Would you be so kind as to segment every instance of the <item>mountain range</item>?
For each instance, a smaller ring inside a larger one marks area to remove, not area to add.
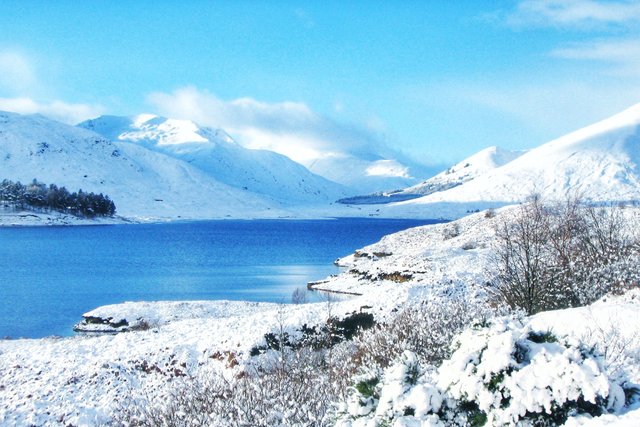
[[[236,143],[224,130],[200,127],[193,122],[146,115],[127,117],[104,116],[84,122],[76,127],[62,124],[38,115],[24,116],[13,113],[0,113],[0,178],[29,182],[35,178],[42,182],[66,186],[73,191],[78,189],[107,194],[113,199],[120,215],[137,218],[213,218],[230,217],[245,218],[313,215],[451,218],[461,216],[470,211],[520,202],[535,193],[550,199],[562,199],[568,194],[595,202],[620,202],[640,200],[640,103],[609,118],[527,151],[510,151],[495,147],[485,149],[427,180],[398,190],[354,197],[354,189],[320,176],[285,156],[270,151],[248,149]],[[377,159],[381,175],[388,169],[402,171],[402,166],[393,159]],[[333,203],[340,198],[342,204]]]
[[[247,149],[236,143],[224,130],[200,127],[191,121],[171,119],[147,114],[129,117],[104,116],[81,123],[77,126],[96,132],[111,141],[127,142],[187,163],[219,182],[248,192],[257,194],[285,205],[330,203],[348,192],[346,188],[312,173],[304,167],[285,156],[266,150]]]
[[[303,167],[281,156],[266,152],[245,153],[246,149],[235,146],[221,134],[211,143],[205,137],[176,146],[166,143],[168,139],[147,137],[144,141],[113,140],[85,128],[66,125],[38,115],[27,116],[3,112],[0,115],[0,162],[1,178],[29,182],[33,179],[66,187],[71,191],[79,189],[109,195],[115,203],[119,214],[126,217],[155,219],[240,217],[245,218],[291,216],[290,208],[298,204],[326,203],[345,193],[342,187],[312,174]],[[213,154],[217,154],[216,162],[229,164],[229,168],[218,173],[212,173],[214,162],[208,160]],[[238,178],[234,184],[231,177],[233,170]],[[250,188],[252,182],[259,183]]]
[[[609,201],[634,201],[640,199],[640,171],[637,164],[640,159],[640,103],[609,118],[571,133],[535,148],[499,167],[488,171],[460,186],[407,202],[417,204],[440,202],[468,202],[485,201],[511,203],[520,201],[534,192],[548,198],[562,198],[572,192],[588,200],[604,202]]]

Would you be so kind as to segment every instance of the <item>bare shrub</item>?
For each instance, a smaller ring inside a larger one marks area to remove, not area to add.
[[[461,232],[459,224],[455,222],[444,228],[443,233],[443,240],[448,240],[459,236]]]
[[[466,251],[468,250],[472,250],[477,248],[477,243],[473,241],[469,241],[469,242],[464,243],[462,247],[460,248]]]
[[[281,351],[271,351],[251,361],[229,379],[217,371],[194,378],[189,378],[175,384],[171,389],[170,395],[161,400],[150,398],[139,399],[116,415],[115,425],[180,427],[209,425],[222,426],[331,426],[330,417],[333,401],[344,398],[349,379],[356,368],[350,364],[351,352],[347,347],[337,346],[332,356],[337,363],[329,364],[324,351],[315,351],[306,347],[293,350],[283,345]]]
[[[293,292],[291,296],[291,302],[294,304],[303,304],[308,302],[307,293],[306,289],[300,288],[296,288]]]
[[[531,201],[519,207],[514,218],[502,222],[496,231],[499,245],[496,252],[497,262],[499,266],[495,296],[499,301],[513,308],[521,308],[528,314],[532,314],[547,308],[554,303],[553,283],[550,279],[551,267],[550,263],[551,257],[548,243],[550,239],[550,216],[538,197],[534,197]]]
[[[592,314],[588,319],[589,323],[588,332],[583,335],[580,340],[594,347],[602,357],[604,367],[609,378],[622,383],[629,380],[632,373],[628,372],[629,367],[635,367],[640,366],[640,331],[634,331],[630,333],[625,333],[624,329],[618,324],[609,319],[603,323],[598,321]]]
[[[598,208],[583,205],[578,198],[568,198],[564,203],[546,204],[538,197],[532,197],[528,202],[521,205],[514,216],[503,221],[496,230],[497,239],[496,262],[499,270],[494,289],[494,295],[497,300],[513,308],[519,308],[531,314],[541,311],[589,304],[609,292],[620,292],[630,285],[637,285],[640,277],[638,273],[640,262],[639,239],[629,232],[632,227],[625,218],[620,207],[606,207]]]
[[[385,368],[394,360],[407,350],[414,352],[423,363],[436,365],[450,354],[450,344],[454,336],[475,320],[486,318],[489,312],[488,308],[475,304],[473,305],[461,298],[449,297],[432,301],[427,301],[409,306],[401,311],[386,324],[381,324],[363,332],[353,340],[357,348],[355,359],[358,365]]]

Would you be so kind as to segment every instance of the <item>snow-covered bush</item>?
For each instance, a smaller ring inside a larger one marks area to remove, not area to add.
[[[421,363],[414,353],[406,352],[393,364],[383,371],[368,369],[356,377],[347,400],[338,406],[336,425],[343,427],[411,426],[457,426],[560,425],[570,417],[581,414],[599,415],[609,411],[618,411],[625,403],[625,394],[622,388],[608,379],[598,354],[575,340],[557,337],[550,333],[534,331],[515,320],[502,318],[489,324],[469,328],[459,335],[454,343],[456,351],[437,369]]]
[[[533,331],[512,320],[498,320],[489,326],[468,329],[459,336],[456,342],[457,349],[449,360],[445,361],[438,370],[438,385],[454,402],[453,411],[465,415],[471,424],[508,425],[533,423],[561,424],[570,416],[582,413],[598,415],[608,410],[617,410],[624,404],[625,398],[622,388],[608,380],[598,355],[575,340],[555,337],[552,333]]]
[[[413,352],[405,351],[397,361],[382,373],[377,370],[367,369],[355,378],[354,386],[350,389],[350,393],[347,401],[340,404],[337,411],[338,415],[336,426],[347,427],[407,426],[413,425],[422,426],[436,426],[443,425],[436,414],[442,406],[443,398],[439,390],[433,385],[432,376],[436,368],[423,369],[417,357]]]
[[[413,351],[422,363],[437,364],[450,355],[450,344],[455,335],[461,331],[475,319],[481,319],[492,315],[490,309],[480,304],[471,304],[461,297],[448,296],[443,298],[434,298],[428,301],[412,304],[398,312],[395,316],[385,323],[381,323],[355,337],[354,342],[357,347],[356,360],[358,364],[368,366],[387,367],[406,350]]]
[[[282,352],[270,351],[245,365],[225,374],[215,371],[192,378],[183,378],[172,386],[170,395],[161,401],[140,399],[122,412],[116,425],[131,426],[165,426],[169,427],[206,426],[299,426],[309,427],[330,425],[327,414],[337,396],[342,396],[341,387],[346,388],[346,380],[350,375],[339,371],[339,366],[327,366],[322,354],[305,349],[294,351],[284,348]]]

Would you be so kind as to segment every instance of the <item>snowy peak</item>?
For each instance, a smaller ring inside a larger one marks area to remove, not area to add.
[[[188,120],[170,119],[150,114],[141,114],[136,116],[127,117],[105,116],[81,123],[79,127],[90,129],[114,141],[125,141],[157,145],[171,145],[191,143],[214,143],[219,142],[234,143],[231,137],[220,129],[201,128],[195,123]]]
[[[166,118],[148,114],[128,117],[104,116],[81,123],[79,127],[90,129],[112,140],[135,144],[185,162],[218,181],[241,190],[258,194],[262,196],[287,205],[330,203],[345,195],[345,188],[312,173],[301,165],[282,155],[268,151],[247,149],[237,144],[224,130],[201,127],[191,121]]]
[[[427,195],[439,191],[443,191],[472,180],[492,170],[502,166],[516,159],[524,153],[523,151],[511,151],[496,146],[492,146],[481,151],[473,155],[435,176],[421,183],[401,191],[400,194],[406,194]]]
[[[522,155],[524,151],[510,151],[496,146],[492,146],[477,153],[431,178],[413,186],[400,190],[369,195],[352,197],[340,200],[346,204],[384,204],[409,200],[450,189],[472,180],[492,170],[510,162]]]

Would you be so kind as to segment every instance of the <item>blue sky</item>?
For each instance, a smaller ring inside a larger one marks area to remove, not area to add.
[[[492,144],[514,149],[530,148],[640,102],[640,2],[587,0],[439,1],[306,1],[143,1],[121,2],[93,1],[32,1],[0,2],[0,108],[26,113],[39,112],[71,123],[102,114],[127,115],[147,112],[193,119],[206,125],[222,127],[247,146],[291,145],[313,144],[316,149],[333,150],[345,145],[366,152],[368,144],[401,150],[426,164],[450,164]]]

